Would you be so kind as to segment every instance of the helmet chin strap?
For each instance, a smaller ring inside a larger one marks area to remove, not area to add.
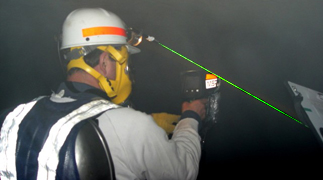
[[[110,85],[105,77],[94,69],[84,62],[83,57],[78,58],[80,59],[75,59],[70,61],[67,66],[67,71],[68,71],[73,68],[79,68],[85,71],[91,75],[99,81],[99,84],[100,88],[106,92],[109,98],[110,97],[112,99],[117,96],[117,95]]]

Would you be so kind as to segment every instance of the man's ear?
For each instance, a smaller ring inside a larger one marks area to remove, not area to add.
[[[107,64],[106,63],[106,58],[107,60],[106,56],[108,56],[108,53],[107,52],[103,52],[100,56],[99,58],[99,62],[95,69],[103,75],[106,76],[107,72],[106,68]]]

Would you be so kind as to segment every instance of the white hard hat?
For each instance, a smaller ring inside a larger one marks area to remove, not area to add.
[[[70,13],[67,17],[63,25],[62,34],[62,40],[61,49],[83,46],[100,45],[126,45],[130,54],[140,53],[140,49],[139,49],[128,44],[127,39],[126,28],[124,22],[116,15],[101,8],[83,8],[81,9],[77,9]]]

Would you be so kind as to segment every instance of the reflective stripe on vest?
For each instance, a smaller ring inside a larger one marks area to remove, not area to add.
[[[22,121],[26,115],[32,108],[35,104],[36,104],[37,100],[30,102],[26,104],[22,104],[15,108],[12,112],[7,115],[5,120],[4,121],[1,129],[0,140],[0,157],[1,161],[0,166],[0,176],[2,180],[11,179],[17,179],[16,168],[16,155],[15,157],[16,149],[16,142],[17,142],[19,126]]]
[[[49,135],[45,142],[43,147],[39,154],[38,161],[38,170],[37,179],[42,180],[48,179],[49,180],[55,180],[56,173],[56,169],[59,162],[59,151],[63,145],[67,137],[71,130],[75,125],[83,120],[87,119],[107,110],[120,107],[120,106],[114,104],[108,101],[104,100],[96,100],[81,106],[81,107],[73,111],[64,117],[58,120],[51,128],[49,132]]]

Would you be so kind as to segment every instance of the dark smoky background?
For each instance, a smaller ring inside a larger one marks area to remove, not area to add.
[[[297,119],[292,99],[284,82],[290,81],[323,93],[323,1],[313,0],[246,0],[242,1],[230,0],[174,0],[170,1],[166,0],[124,0],[120,1],[104,0],[58,0],[54,1],[44,0],[0,0],[0,43],[1,64],[0,68],[1,84],[0,92],[1,96],[0,110],[26,102],[38,96],[50,94],[64,78],[60,65],[55,37],[59,36],[64,18],[74,9],[84,7],[101,7],[119,15],[128,26],[135,27],[156,38],[163,44],[255,95]],[[283,171],[288,167],[294,169],[294,175],[298,169],[311,168],[322,162],[322,152],[311,130],[242,92],[222,80],[219,122],[208,132],[202,158],[199,179],[214,175],[215,170],[220,174],[225,174],[222,170],[233,170],[246,172],[260,170],[273,174]],[[198,70],[199,68],[157,44],[146,41],[139,45],[142,52],[131,57],[136,81],[133,91],[132,99],[137,109],[147,113],[160,112],[179,114],[181,105],[180,82],[180,73],[189,70]],[[214,170],[209,172],[208,167]]]

